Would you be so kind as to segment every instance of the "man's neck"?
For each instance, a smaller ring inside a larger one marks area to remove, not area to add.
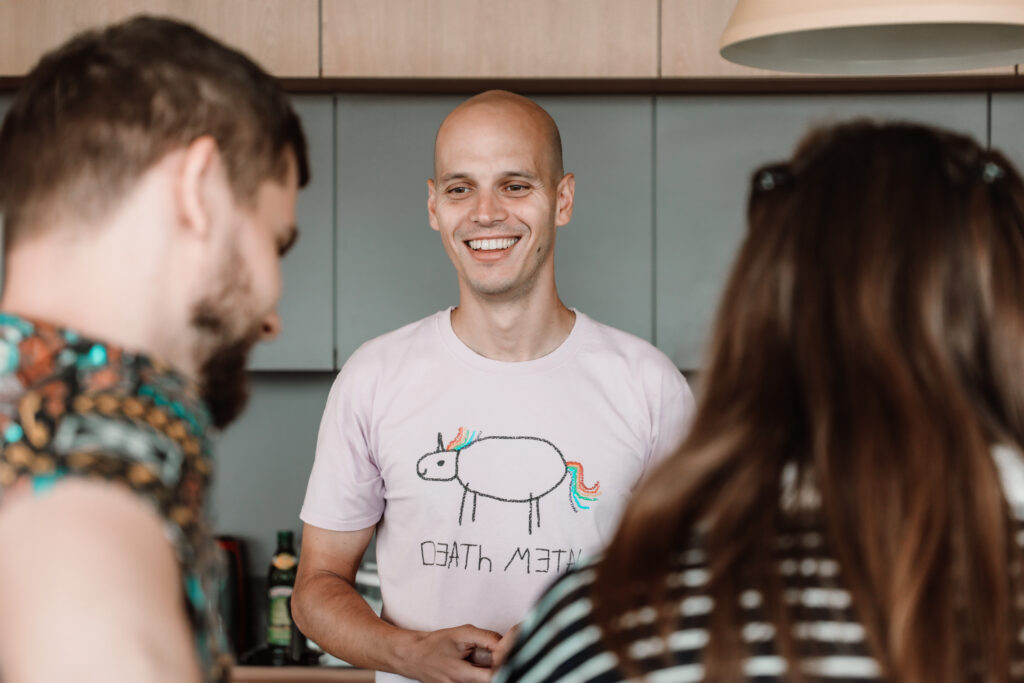
[[[50,235],[18,246],[6,259],[5,287],[0,303],[0,310],[70,329],[84,336],[134,352],[158,357],[187,376],[194,376],[196,370],[187,354],[189,340],[186,333],[171,335],[165,333],[167,329],[176,329],[165,321],[179,319],[184,315],[162,296],[163,289],[156,285],[169,274],[162,267],[160,254],[153,255],[137,248],[122,249],[117,240],[116,228],[91,230],[89,240],[68,239],[74,228],[54,228],[55,237]]]
[[[567,308],[559,299],[556,292],[552,291],[549,297],[540,300],[530,297],[504,302],[483,301],[476,297],[462,296],[458,307],[452,311],[451,322],[454,333],[468,347],[484,357],[505,362],[519,362],[533,360],[549,354],[559,347],[572,331],[575,321],[575,313]]]

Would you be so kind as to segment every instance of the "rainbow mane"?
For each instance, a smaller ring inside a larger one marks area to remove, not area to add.
[[[463,427],[460,427],[456,436],[445,448],[446,451],[457,451],[466,447],[475,441],[480,435],[480,431],[470,431]]]
[[[600,493],[600,482],[596,482],[592,487],[587,487],[584,482],[584,478],[583,467],[581,463],[571,461],[566,463],[566,466],[571,478],[570,493],[575,504],[582,509],[589,509],[590,505],[585,505],[583,501],[592,502],[596,502]]]

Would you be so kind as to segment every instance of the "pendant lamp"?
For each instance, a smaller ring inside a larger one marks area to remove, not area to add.
[[[739,0],[719,44],[723,58],[742,65],[789,72],[846,75],[894,75],[972,69],[1024,63],[1024,0]]]

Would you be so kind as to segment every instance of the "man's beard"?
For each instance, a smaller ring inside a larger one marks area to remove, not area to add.
[[[222,429],[232,422],[240,415],[248,400],[250,389],[246,368],[249,352],[259,338],[259,327],[248,332],[243,338],[219,344],[201,365],[199,374],[200,390],[210,412],[212,423],[217,429]]]
[[[238,417],[246,405],[249,394],[249,382],[246,370],[249,351],[260,340],[262,323],[256,322],[240,334],[230,335],[232,314],[230,310],[239,308],[239,294],[248,291],[248,279],[243,277],[232,292],[226,284],[221,291],[198,302],[192,312],[192,324],[202,337],[202,361],[199,371],[200,392],[210,412],[212,423],[218,429],[225,427]],[[239,262],[236,254],[231,264]]]

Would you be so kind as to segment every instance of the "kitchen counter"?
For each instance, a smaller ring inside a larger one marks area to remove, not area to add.
[[[374,671],[344,667],[275,667],[253,666],[237,666],[232,668],[229,679],[231,683],[320,683],[335,682],[358,683],[372,683],[374,679]]]

